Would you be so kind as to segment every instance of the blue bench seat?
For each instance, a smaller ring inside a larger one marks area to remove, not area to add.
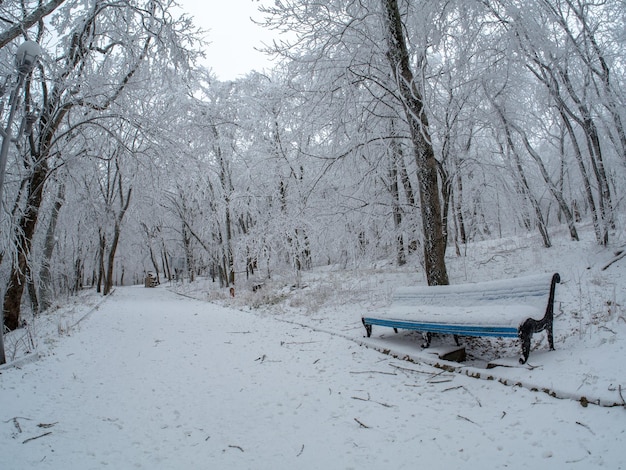
[[[400,288],[394,293],[392,304],[386,309],[380,312],[362,316],[362,322],[366,329],[367,337],[371,336],[372,325],[390,327],[396,329],[416,330],[427,334],[427,347],[430,342],[430,334],[435,333],[459,336],[490,336],[520,339],[522,348],[521,364],[527,362],[532,334],[546,330],[550,349],[554,349],[553,340],[553,319],[555,287],[560,281],[559,273],[552,273],[478,283],[456,285]]]

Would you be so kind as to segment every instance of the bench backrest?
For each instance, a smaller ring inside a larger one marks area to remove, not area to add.
[[[418,305],[451,306],[511,305],[519,305],[532,306],[544,312],[550,300],[551,288],[554,282],[559,282],[558,274],[543,274],[516,278],[478,283],[442,286],[414,287],[405,287],[397,289],[393,296],[393,305],[399,307],[409,307]]]

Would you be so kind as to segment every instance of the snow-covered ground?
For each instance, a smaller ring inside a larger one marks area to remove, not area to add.
[[[307,273],[296,287],[293,278],[274,276],[256,294],[242,281],[233,299],[207,281],[156,287],[123,287],[105,300],[88,291],[61,308],[30,321],[29,328],[11,333],[5,339],[10,365],[0,368],[0,469],[183,468],[273,469],[282,468],[378,469],[427,468],[626,468],[626,454],[621,447],[626,440],[626,289],[626,258],[603,270],[621,243],[603,250],[590,239],[575,243],[555,237],[555,246],[547,251],[532,236],[471,245],[463,257],[450,255],[448,266],[452,284],[559,271],[563,282],[556,288],[555,351],[548,351],[544,333],[536,334],[528,366],[485,368],[487,362],[497,360],[514,366],[520,350],[517,341],[502,339],[463,339],[470,359],[464,364],[445,364],[428,350],[421,351],[419,335],[375,328],[372,338],[365,338],[360,314],[386,307],[395,287],[425,283],[416,267],[397,268],[381,262],[380,266],[346,270],[329,267]],[[434,349],[452,344],[452,338],[436,338]]]

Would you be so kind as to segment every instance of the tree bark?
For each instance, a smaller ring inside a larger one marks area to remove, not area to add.
[[[42,264],[40,271],[40,290],[39,297],[41,310],[45,311],[52,305],[53,295],[53,289],[52,276],[50,266],[51,259],[56,245],[55,234],[60,210],[64,202],[65,194],[65,184],[61,182],[58,187],[56,200],[54,202],[48,226],[45,237]]]
[[[107,264],[107,273],[105,279],[105,286],[103,291],[103,295],[107,295],[111,292],[113,285],[113,275],[115,256],[121,232],[121,228],[124,217],[130,203],[132,191],[132,186],[124,195],[122,180],[122,176],[120,171],[119,162],[116,160],[117,187],[120,201],[120,211],[117,216],[115,222],[113,239],[109,250]]]
[[[7,289],[5,293],[3,305],[4,313],[4,324],[10,331],[19,327],[19,320],[21,308],[21,302],[26,282],[25,276],[29,257],[43,195],[43,189],[48,172],[47,160],[43,158],[35,166],[30,180],[27,201],[27,205],[16,230],[17,242],[17,256],[12,266]]]
[[[409,56],[398,7],[397,0],[381,0],[383,11],[383,20],[388,50],[387,55],[393,76],[395,80],[409,126],[415,160],[417,164],[417,172],[419,187],[424,240],[424,258],[427,281],[429,285],[445,285],[449,283],[445,260],[445,244],[442,224],[437,163],[429,134],[429,126],[421,94],[415,82],[409,63]]]

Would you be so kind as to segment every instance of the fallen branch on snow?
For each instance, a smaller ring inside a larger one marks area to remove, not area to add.
[[[625,257],[626,257],[626,249],[625,249],[618,251],[615,253],[615,257],[608,262],[605,266],[601,268],[602,271],[606,270],[609,267],[616,262]]]
[[[50,431],[35,437],[29,438],[23,441],[22,444],[41,438],[48,435],[52,434],[52,432]]]

